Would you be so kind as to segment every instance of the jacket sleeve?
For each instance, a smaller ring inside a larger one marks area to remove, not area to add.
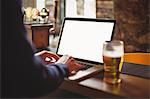
[[[39,58],[39,61],[37,56],[37,61],[36,59],[34,60],[35,62],[36,60],[35,65],[37,72],[34,73],[39,73],[34,75],[36,76],[32,77],[31,78],[31,79],[35,78],[35,80],[31,82],[37,83],[35,82],[38,82],[36,86],[36,83],[34,87],[31,83],[29,86],[30,88],[33,87],[32,89],[34,90],[30,92],[34,94],[32,95],[36,94],[34,95],[37,96],[37,94],[41,96],[42,95],[49,93],[58,88],[62,82],[63,82],[64,78],[68,76],[68,70],[65,64],[60,64],[62,63],[56,64],[50,64],[45,66],[45,64],[44,66]],[[29,75],[30,76],[33,74]]]

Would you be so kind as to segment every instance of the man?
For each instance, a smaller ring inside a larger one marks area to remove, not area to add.
[[[23,24],[23,21],[20,2],[19,0],[6,0],[3,4],[4,9],[2,13],[2,17],[6,20],[2,20],[3,22],[2,27],[3,25],[2,46],[3,44],[2,55],[2,70],[1,68],[2,76],[2,98],[24,98],[39,97],[51,92],[59,86],[62,82],[64,78],[72,74],[70,73],[75,70],[78,70],[83,67],[79,65],[71,58],[68,59],[69,56],[64,56],[63,58],[66,62],[62,61],[62,58],[55,64],[44,65],[39,57],[35,57],[34,55],[35,49],[30,43],[27,37],[27,34]]]

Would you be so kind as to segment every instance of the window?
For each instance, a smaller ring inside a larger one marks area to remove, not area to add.
[[[65,17],[87,17],[96,18],[96,0],[66,0],[65,5]]]

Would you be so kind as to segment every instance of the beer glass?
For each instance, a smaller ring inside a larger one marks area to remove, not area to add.
[[[121,82],[120,75],[121,70],[123,62],[124,48],[124,46],[123,41],[116,40],[114,41],[105,41],[103,44],[103,54],[104,70],[104,76],[103,80],[106,82],[113,84],[117,84]]]

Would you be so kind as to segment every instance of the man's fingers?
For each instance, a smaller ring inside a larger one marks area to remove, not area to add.
[[[64,63],[64,64],[68,62],[70,57],[69,55],[65,55],[61,57],[56,63]]]

